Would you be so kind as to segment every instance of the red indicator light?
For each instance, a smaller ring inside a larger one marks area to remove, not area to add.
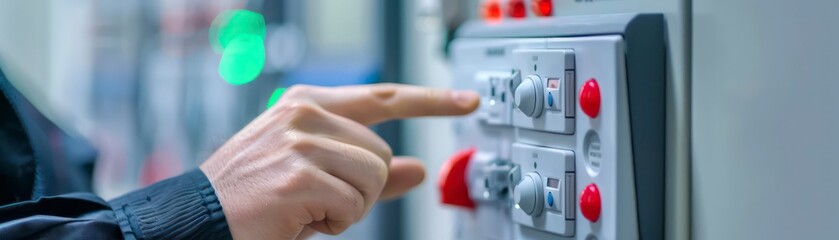
[[[542,17],[551,16],[552,14],[552,0],[533,0],[532,3],[532,7],[535,14],[536,15]]]
[[[507,11],[507,15],[512,18],[518,18],[516,19],[525,18],[527,14],[527,12],[526,7],[524,1],[525,0],[509,0],[508,3]]]
[[[482,16],[485,20],[494,22],[496,21],[500,21],[502,16],[501,9],[501,7],[498,1],[499,0],[487,0],[481,7],[481,14]]]

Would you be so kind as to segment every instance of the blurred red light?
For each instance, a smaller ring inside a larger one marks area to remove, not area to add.
[[[552,0],[533,0],[532,2],[532,6],[533,10],[536,15],[541,17],[550,16],[552,15]]]
[[[502,16],[501,9],[501,7],[498,1],[499,0],[488,0],[481,6],[481,10],[482,16],[485,20],[490,21],[500,21]]]
[[[527,14],[526,6],[525,5],[524,0],[509,0],[508,3],[507,11],[507,15],[512,18],[525,18]]]

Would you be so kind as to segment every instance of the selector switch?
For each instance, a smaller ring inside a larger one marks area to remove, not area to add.
[[[543,110],[544,87],[539,76],[534,75],[530,75],[517,86],[515,92],[515,104],[520,111],[527,116],[532,118],[536,118],[540,116]]]
[[[512,126],[522,129],[533,130],[551,133],[574,134],[575,128],[575,117],[571,114],[565,113],[576,109],[567,107],[568,99],[568,88],[576,89],[574,83],[566,80],[568,72],[573,72],[575,68],[574,49],[516,49],[512,51],[513,68],[520,70],[520,83],[512,87],[514,95],[511,114]],[[571,97],[576,99],[576,94]]]
[[[539,216],[542,212],[544,207],[543,196],[543,189],[540,174],[531,172],[524,176],[515,189],[516,193],[515,198],[516,203],[523,212],[531,216]]]
[[[511,158],[512,162],[518,166],[522,174],[513,190],[513,197],[514,203],[510,212],[513,220],[518,224],[567,237],[574,237],[575,227],[576,201],[570,198],[576,198],[576,188],[574,184],[575,159],[573,150],[556,149],[519,143],[513,143]]]

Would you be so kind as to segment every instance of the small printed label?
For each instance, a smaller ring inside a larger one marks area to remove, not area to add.
[[[503,57],[505,54],[505,49],[503,48],[490,48],[486,50],[486,55],[490,57]]]
[[[585,137],[584,144],[585,158],[586,168],[588,172],[591,176],[595,176],[599,173],[601,165],[602,159],[601,142],[596,132],[592,130],[589,130]]]

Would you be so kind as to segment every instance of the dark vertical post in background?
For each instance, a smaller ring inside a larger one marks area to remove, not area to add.
[[[381,12],[379,22],[382,30],[381,39],[382,44],[380,54],[382,54],[381,59],[381,82],[397,83],[401,82],[401,69],[402,33],[400,28],[402,20],[402,1],[388,0],[380,0],[381,8]],[[403,199],[380,203],[381,209],[379,219],[383,221],[379,227],[378,239],[405,239],[403,228],[403,216],[402,211]],[[403,153],[401,146],[401,121],[391,121],[382,124],[377,127],[378,132],[391,146],[395,155],[399,155]]]

